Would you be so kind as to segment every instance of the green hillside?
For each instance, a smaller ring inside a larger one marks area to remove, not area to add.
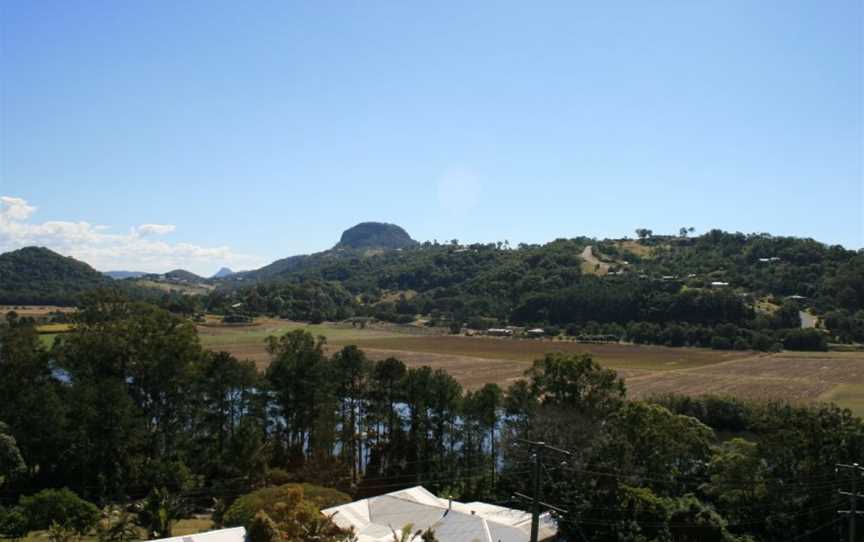
[[[68,306],[76,304],[81,293],[102,286],[111,285],[111,278],[95,270],[87,264],[70,257],[60,255],[46,248],[38,247],[27,247],[0,255],[0,304],[14,305],[19,304],[38,304]]]
[[[625,240],[561,239],[542,245],[521,245],[512,249],[505,244],[443,245],[427,243],[403,250],[327,252],[303,257],[292,265],[268,265],[266,274],[246,274],[257,284],[229,292],[222,291],[209,301],[212,309],[242,300],[249,311],[304,319],[314,312],[333,319],[354,315],[369,315],[392,321],[409,321],[422,314],[436,320],[487,325],[509,324],[556,327],[574,334],[610,335],[659,344],[767,349],[799,343],[798,333],[820,348],[826,337],[814,331],[801,331],[799,311],[806,310],[821,316],[832,335],[826,338],[841,341],[864,340],[864,255],[838,246],[828,246],[813,240],[757,234],[747,235],[716,230],[698,237],[646,237],[638,242]],[[609,271],[602,276],[586,271],[583,253],[589,247]],[[306,301],[294,304],[300,292]]]

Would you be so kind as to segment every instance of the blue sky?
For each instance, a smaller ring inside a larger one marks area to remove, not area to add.
[[[484,2],[220,2],[8,1],[1,3],[0,85],[0,250],[39,243],[83,259],[97,267],[153,270],[182,266],[208,275],[224,264],[237,268],[258,266],[279,257],[329,248],[344,229],[365,219],[399,223],[419,240],[542,242],[559,237],[632,235],[637,226],[670,233],[683,226],[806,236],[852,248],[864,247],[864,37],[864,4],[858,1]]]

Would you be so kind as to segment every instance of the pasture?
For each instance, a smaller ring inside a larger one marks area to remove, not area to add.
[[[146,279],[136,279],[135,284],[141,287],[154,289],[169,293],[172,292],[177,292],[189,295],[208,295],[216,286],[204,283],[185,283],[157,281]]]
[[[9,312],[14,311],[20,316],[38,318],[48,316],[50,313],[57,312],[71,313],[77,310],[73,307],[65,307],[49,305],[0,305],[0,315],[4,316]]]
[[[313,325],[264,319],[260,325],[235,327],[198,326],[204,347],[226,350],[241,358],[254,360],[262,370],[270,361],[263,344],[266,336],[300,328],[326,337],[329,352],[350,344],[357,344],[373,359],[395,356],[410,366],[426,365],[445,369],[467,388],[474,389],[488,382],[495,382],[505,387],[522,376],[533,360],[548,352],[589,353],[602,365],[614,369],[624,377],[631,398],[672,392],[692,395],[715,394],[757,399],[783,399],[795,402],[833,401],[864,416],[864,356],[859,352],[799,352],[765,353],[615,344],[586,344],[557,340],[534,340],[407,333],[393,328],[381,327],[362,329],[329,324]]]

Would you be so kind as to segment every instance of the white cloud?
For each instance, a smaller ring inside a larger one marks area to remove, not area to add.
[[[137,234],[142,236],[151,235],[164,235],[175,231],[176,227],[175,225],[165,224],[143,224],[134,229]]]
[[[26,220],[30,215],[36,211],[36,207],[28,205],[24,199],[5,196],[0,196],[0,213],[7,216],[11,219],[18,220]]]
[[[176,226],[168,224],[143,224],[135,227],[127,234],[111,233],[108,226],[92,224],[88,222],[52,221],[38,223],[27,220],[38,210],[24,199],[0,195],[0,252],[33,245],[45,246],[57,252],[87,262],[96,269],[105,270],[121,269],[154,272],[162,272],[181,267],[207,276],[223,265],[235,268],[256,268],[264,263],[260,257],[234,252],[229,246],[205,247],[183,242],[171,243],[153,237],[175,232]]]

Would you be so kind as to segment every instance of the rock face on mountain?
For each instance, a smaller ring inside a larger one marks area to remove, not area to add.
[[[378,222],[362,222],[344,231],[338,243],[331,249],[312,254],[291,256],[277,260],[259,269],[234,273],[223,277],[212,277],[230,283],[237,283],[273,279],[286,274],[320,266],[332,261],[365,253],[369,249],[394,250],[413,247],[419,244],[404,229],[397,225]]]
[[[407,248],[417,244],[403,228],[394,224],[374,222],[365,222],[356,225],[344,231],[336,248],[352,248],[356,249],[367,248],[375,248],[394,249]]]

